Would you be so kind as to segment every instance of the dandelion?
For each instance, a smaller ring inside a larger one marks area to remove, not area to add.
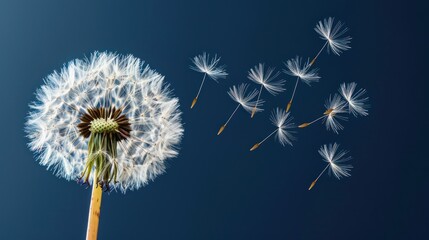
[[[349,36],[342,37],[348,30],[340,20],[334,26],[334,18],[330,17],[319,22],[314,29],[320,36],[320,38],[326,41],[322,48],[321,48],[317,54],[310,63],[310,66],[313,65],[316,60],[325,47],[327,47],[328,54],[331,50],[335,54],[339,56],[343,51],[350,49],[349,45],[352,38]]]
[[[339,144],[335,143],[334,144],[324,145],[318,150],[319,154],[322,156],[323,160],[328,163],[327,165],[318,176],[311,184],[308,190],[312,189],[318,180],[327,169],[329,169],[329,175],[333,174],[338,180],[342,177],[347,177],[351,176],[350,172],[353,167],[348,164],[344,164],[344,162],[351,160],[351,157],[344,157],[349,152],[344,150],[338,151]]]
[[[347,113],[346,108],[345,110],[346,105],[346,101],[342,100],[340,95],[336,94],[333,94],[335,95],[329,97],[325,104],[326,111],[324,112],[322,116],[310,122],[304,123],[300,125],[299,124],[299,128],[303,128],[321,120],[323,120],[327,129],[327,130],[331,130],[336,133],[338,134],[339,130],[343,130],[343,126],[340,124],[339,120],[347,120],[347,117],[346,117],[341,114]]]
[[[256,111],[262,111],[261,106],[262,106],[264,101],[260,99],[257,101],[252,101],[258,94],[258,90],[254,90],[248,93],[247,94],[248,84],[240,84],[238,87],[234,86],[233,87],[229,89],[228,94],[234,101],[238,103],[237,107],[235,109],[226,122],[226,123],[221,126],[217,134],[218,135],[219,135],[223,132],[225,128],[232,118],[240,106],[245,110],[250,113],[254,109],[256,105],[260,105],[256,108]]]
[[[356,91],[357,84],[354,82],[348,84],[344,83],[341,84],[340,87],[339,91],[342,97],[347,101],[348,105],[348,111],[356,117],[359,116],[367,116],[368,114],[368,107],[369,107],[366,102],[368,101],[368,97],[362,97],[365,95],[366,91],[365,89],[360,89]]]
[[[262,91],[264,87],[270,94],[275,95],[285,90],[283,86],[285,82],[284,80],[274,81],[275,78],[279,76],[280,72],[273,72],[276,70],[273,68],[267,68],[266,70],[263,63],[259,63],[258,65],[253,68],[250,69],[248,77],[250,80],[256,83],[261,85],[259,90],[259,94],[257,100],[258,101],[259,101]],[[252,119],[254,115],[257,111],[257,103],[252,111],[251,115]]]
[[[178,154],[177,146],[180,142],[183,132],[178,99],[171,96],[172,92],[164,82],[164,77],[151,69],[141,61],[131,55],[123,56],[105,52],[94,52],[89,59],[71,61],[59,72],[54,72],[46,78],[45,83],[36,93],[36,101],[30,104],[31,111],[28,116],[25,129],[30,142],[28,147],[37,154],[37,159],[41,165],[53,170],[55,174],[68,180],[77,180],[88,185],[93,183],[88,224],[87,239],[96,239],[97,236],[102,190],[118,189],[123,192],[140,188],[165,171],[165,160]]]
[[[291,105],[295,95],[299,80],[300,80],[307,84],[311,87],[311,83],[316,82],[318,82],[320,78],[318,75],[318,68],[310,70],[309,60],[305,61],[307,62],[302,62],[302,60],[300,57],[296,56],[296,57],[297,58],[288,60],[285,64],[287,68],[287,69],[283,70],[284,72],[285,73],[291,76],[297,77],[294,89],[290,100],[286,107],[286,111],[287,113],[290,109]]]
[[[204,75],[197,94],[193,101],[192,100],[191,109],[193,108],[197,101],[207,76],[214,80],[216,83],[219,78],[226,78],[227,74],[225,70],[225,66],[218,66],[219,62],[221,58],[216,55],[212,58],[210,58],[210,55],[204,52],[203,54],[196,56],[192,59],[192,61],[194,65],[190,66],[191,69],[198,72],[203,73],[204,73]]]
[[[288,143],[291,147],[293,145],[292,142],[295,138],[292,134],[295,132],[291,129],[294,129],[296,124],[292,123],[293,118],[290,115],[290,113],[286,113],[283,109],[277,108],[271,113],[270,119],[273,125],[277,128],[261,141],[253,145],[250,151],[252,151],[258,148],[259,146],[273,135],[276,134],[276,138],[278,139],[282,146],[284,146]]]

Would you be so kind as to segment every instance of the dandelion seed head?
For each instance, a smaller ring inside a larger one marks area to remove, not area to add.
[[[215,56],[211,58],[210,55],[204,52],[203,54],[195,56],[192,60],[193,65],[190,66],[191,69],[198,72],[204,73],[215,81],[216,81],[216,83],[219,78],[226,78],[227,74],[225,70],[225,66],[224,65],[218,66],[221,58],[216,55]]]
[[[282,109],[278,108],[277,108],[275,109],[274,109],[270,117],[270,121],[271,120],[273,125],[274,125],[278,128],[276,136],[283,147],[287,144],[288,144],[292,146],[292,143],[296,138],[292,135],[296,132],[292,130],[297,127],[295,125],[292,121],[293,121],[293,117],[290,116],[290,112],[286,113],[286,111]]]
[[[325,162],[329,163],[329,173],[334,175],[338,180],[342,177],[347,177],[351,176],[350,172],[353,167],[349,164],[344,164],[344,162],[351,160],[351,157],[344,157],[347,155],[348,151],[343,150],[339,151],[338,152],[339,144],[335,143],[334,144],[322,145],[318,152],[322,157]]]
[[[354,82],[348,84],[344,83],[343,82],[340,86],[339,92],[343,98],[347,101],[348,105],[348,111],[356,117],[359,116],[367,116],[368,114],[368,109],[369,105],[367,104],[368,98],[369,97],[364,97],[366,90],[364,89],[360,89],[356,91],[357,84]]]
[[[345,101],[341,99],[340,95],[336,94],[332,95],[334,96],[331,95],[326,102],[325,105],[326,110],[325,115],[325,119],[324,119],[327,130],[331,130],[336,133],[338,134],[340,130],[344,129],[343,128],[343,127],[339,121],[340,120],[347,120],[347,117],[342,115],[348,111],[345,109],[346,105]]]
[[[249,85],[247,84],[241,84],[237,87],[238,86],[233,86],[229,89],[228,94],[233,100],[241,105],[247,112],[251,113],[255,107],[256,105],[256,111],[259,112],[263,111],[262,107],[264,102],[262,99],[251,101],[258,95],[259,91],[255,89],[252,91],[247,92]]]
[[[265,68],[263,63],[259,63],[259,64],[252,68],[250,70],[248,74],[248,78],[252,81],[258,84],[261,84],[270,94],[275,95],[285,90],[283,86],[285,82],[284,80],[273,81],[279,76],[280,72],[275,72],[275,68]]]
[[[289,74],[287,75],[298,77],[304,82],[309,85],[314,82],[318,82],[320,78],[318,75],[318,69],[316,68],[310,68],[309,60],[308,60],[304,62],[301,57],[297,56],[296,57],[296,58],[288,60],[285,64],[287,68],[288,69],[284,69],[284,73]]]
[[[31,110],[28,115],[25,130],[30,141],[29,148],[36,153],[38,162],[42,165],[52,170],[55,174],[68,180],[75,180],[79,178],[85,167],[86,161],[99,156],[103,156],[109,164],[117,166],[118,182],[113,187],[122,191],[137,189],[143,186],[165,171],[165,160],[178,155],[178,146],[183,134],[183,130],[178,100],[172,96],[169,86],[164,83],[164,77],[150,68],[139,59],[130,55],[124,56],[106,52],[95,52],[88,58],[74,60],[65,65],[59,72],[55,71],[44,80],[44,84],[36,92],[36,101],[30,104]],[[118,133],[117,152],[116,156],[111,156],[108,152],[102,151],[88,152],[88,139],[81,135],[90,131],[100,133]],[[104,112],[106,117],[93,119],[85,125],[86,115],[97,109]],[[116,108],[107,114],[106,110]]]
[[[343,51],[350,49],[349,45],[352,38],[350,36],[342,37],[348,30],[340,20],[334,25],[334,17],[330,17],[319,22],[314,29],[320,35],[321,39],[328,41],[328,52],[331,51],[335,54],[339,56]]]

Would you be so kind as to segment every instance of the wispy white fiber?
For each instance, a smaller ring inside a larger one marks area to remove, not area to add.
[[[251,113],[254,107],[255,108],[256,106],[257,112],[263,111],[262,107],[264,102],[261,98],[257,101],[253,99],[258,95],[258,90],[255,89],[251,91],[247,92],[249,85],[247,84],[241,84],[237,87],[238,86],[233,86],[229,89],[228,94],[233,100],[241,105],[247,112]]]
[[[343,98],[347,101],[348,109],[349,113],[353,114],[355,117],[360,116],[367,116],[368,114],[368,110],[369,104],[368,106],[367,102],[369,98],[364,96],[366,92],[366,90],[361,88],[362,89],[356,90],[357,84],[354,82],[348,84],[344,83],[340,84],[339,92]]]
[[[285,82],[284,80],[280,80],[276,81],[274,80],[279,76],[280,72],[275,72],[275,68],[265,68],[263,63],[259,63],[259,64],[249,70],[248,77],[251,81],[261,85],[261,87],[265,88],[270,94],[275,95],[285,90],[283,86]]]
[[[318,69],[316,68],[310,68],[309,60],[305,61],[302,61],[302,57],[296,56],[295,58],[288,60],[285,64],[287,68],[287,69],[284,70],[285,73],[291,76],[297,77],[305,83],[309,85],[314,82],[318,82],[320,78],[318,75]]]
[[[192,60],[193,65],[189,66],[192,70],[206,74],[209,77],[216,81],[216,83],[219,78],[226,78],[227,74],[225,70],[225,65],[219,65],[219,62],[221,58],[216,55],[212,57],[208,54],[204,52],[200,55],[195,56]]]
[[[351,160],[351,157],[345,157],[348,152],[349,151],[342,150],[338,151],[339,145],[340,144],[334,143],[335,144],[322,145],[318,152],[322,156],[323,160],[329,164],[329,173],[334,175],[338,180],[342,177],[347,177],[351,176],[350,172],[353,167],[351,166],[353,165],[345,164],[344,163]]]
[[[328,52],[331,51],[336,55],[340,55],[344,51],[351,49],[349,45],[352,38],[349,36],[343,36],[348,30],[341,21],[337,21],[334,25],[334,17],[330,17],[319,22],[314,29],[320,35],[321,39],[326,40],[328,45]]]
[[[277,132],[276,136],[283,147],[287,144],[288,144],[293,147],[292,141],[296,139],[295,138],[292,133],[296,133],[291,129],[297,128],[293,122],[293,118],[294,117],[290,116],[290,113],[286,113],[284,109],[276,108],[272,113],[270,117],[271,123],[277,127]]]

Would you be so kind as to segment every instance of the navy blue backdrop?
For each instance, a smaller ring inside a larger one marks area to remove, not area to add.
[[[124,194],[114,192],[103,197],[99,239],[373,239],[427,239],[429,221],[427,173],[429,169],[426,153],[428,109],[426,95],[428,86],[426,73],[428,50],[427,39],[428,7],[413,1],[222,1],[34,1],[2,0],[0,4],[1,139],[0,239],[83,239],[85,235],[90,189],[58,178],[34,161],[33,154],[27,148],[23,128],[29,102],[34,100],[34,92],[43,82],[43,78],[70,60],[87,56],[95,50],[132,54],[143,59],[166,77],[180,99],[185,131],[179,158],[168,160],[167,173],[159,177],[145,188]],[[336,90],[341,82],[355,82],[367,89],[371,105],[369,117],[349,120],[339,135],[326,131],[320,124],[299,131],[294,147],[283,147],[272,139],[255,151],[249,153],[249,148],[273,129],[268,118],[271,109],[277,106],[285,107],[295,80],[283,74],[288,91],[276,97],[265,95],[266,110],[252,119],[241,109],[221,136],[215,135],[235,106],[226,92],[231,85],[249,81],[246,77],[248,69],[261,61],[281,69],[284,61],[297,55],[312,57],[323,43],[313,29],[318,20],[331,16],[343,20],[350,29],[352,49],[339,56],[323,53],[317,62],[322,80],[312,87],[299,86],[293,114],[297,123],[310,120],[322,111],[325,99]],[[307,190],[309,184],[324,166],[317,151],[321,144],[340,142],[353,156],[352,177],[339,181],[325,174],[311,192]],[[220,54],[230,76],[218,84],[208,81],[195,108],[188,108],[201,81],[201,75],[189,69],[190,58],[204,51]]]

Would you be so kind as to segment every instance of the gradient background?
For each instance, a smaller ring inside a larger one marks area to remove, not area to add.
[[[428,78],[424,71],[428,64],[428,6],[418,6],[417,1],[280,1],[140,1],[115,3],[108,1],[35,1],[1,0],[0,5],[1,139],[0,239],[83,239],[85,235],[90,190],[75,183],[56,178],[33,160],[33,155],[27,148],[23,128],[30,101],[34,100],[34,92],[43,82],[43,78],[72,59],[87,56],[95,50],[132,54],[143,59],[165,76],[181,100],[185,133],[179,157],[168,161],[168,171],[145,188],[124,195],[114,192],[103,197],[99,239],[427,239],[429,230],[428,159],[426,155],[428,111],[426,94]],[[241,109],[221,136],[215,136],[218,129],[235,107],[225,91],[232,85],[247,81],[247,71],[259,61],[282,69],[282,62],[298,54],[305,57],[313,56],[323,43],[313,29],[318,20],[332,16],[345,22],[353,39],[352,48],[340,57],[323,52],[316,65],[320,68],[321,82],[310,88],[300,84],[292,113],[298,123],[310,120],[323,110],[323,103],[329,94],[334,93],[341,82],[356,82],[368,91],[371,105],[370,116],[365,118],[350,118],[340,135],[328,132],[319,124],[300,131],[293,148],[285,147],[271,139],[254,152],[249,152],[250,147],[274,129],[268,119],[272,107],[285,107],[295,80],[285,75],[288,91],[276,97],[263,93],[263,98],[268,101],[265,111],[252,119]],[[350,150],[354,167],[352,177],[339,181],[325,174],[311,192],[306,189],[325,165],[316,151],[321,145],[335,141],[341,143],[343,148]],[[219,84],[208,81],[195,108],[191,111],[189,107],[203,76],[189,69],[190,58],[205,51],[220,54],[230,76]]]

